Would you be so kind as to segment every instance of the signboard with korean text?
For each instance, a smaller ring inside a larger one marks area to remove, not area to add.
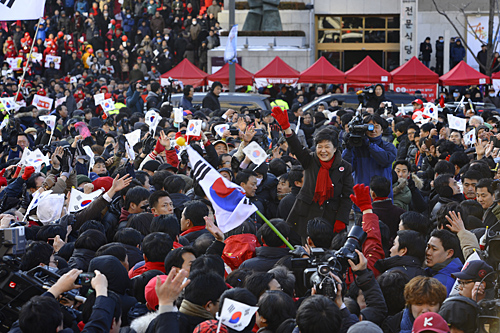
[[[414,56],[418,56],[419,52],[417,34],[417,17],[418,7],[417,0],[401,0],[400,30],[400,65],[402,65],[412,58]]]
[[[429,102],[433,102],[437,97],[437,91],[438,89],[436,84],[393,84],[393,90],[398,93],[407,93],[413,95],[415,94],[415,91],[419,90],[424,98]]]

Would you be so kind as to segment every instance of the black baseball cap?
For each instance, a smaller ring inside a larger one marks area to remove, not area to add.
[[[466,262],[461,272],[451,273],[452,277],[457,278],[461,280],[469,280],[480,281],[488,274],[493,271],[493,268],[485,262],[481,260],[473,260],[469,262]]]

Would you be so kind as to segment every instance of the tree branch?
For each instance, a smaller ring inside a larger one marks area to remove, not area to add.
[[[440,9],[439,8],[436,2],[436,0],[432,0],[433,3],[436,10],[440,15],[444,16],[453,28],[458,35],[462,43],[466,48],[472,55],[478,64],[481,66],[481,65],[476,55],[469,46],[467,42],[465,40],[462,34],[455,24],[450,18],[446,12]],[[465,16],[465,18],[467,22],[467,18]]]

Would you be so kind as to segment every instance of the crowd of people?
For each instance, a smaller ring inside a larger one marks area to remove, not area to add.
[[[224,85],[215,81],[199,107],[193,100],[194,87],[185,84],[182,91],[182,122],[174,110],[152,64],[163,57],[174,64],[187,52],[177,51],[178,41],[193,46],[194,60],[203,66],[199,52],[216,33],[219,5],[215,0],[202,15],[200,3],[123,0],[122,11],[115,12],[115,2],[47,1],[47,18],[44,23],[16,22],[0,32],[3,54],[27,55],[25,47],[35,38],[39,54],[62,56],[61,69],[32,64],[18,92],[21,72],[2,71],[0,97],[16,97],[16,109],[0,103],[2,140],[0,156],[0,230],[16,230],[27,239],[25,249],[18,248],[0,261],[0,330],[7,328],[12,332],[257,332],[262,333],[317,332],[457,332],[496,331],[499,320],[493,300],[499,299],[497,282],[500,181],[500,113],[478,107],[472,102],[485,101],[500,107],[500,99],[490,87],[451,88],[443,91],[435,102],[438,117],[430,117],[421,96],[416,96],[411,113],[388,105],[383,85],[378,85],[357,111],[335,100],[319,103],[313,111],[303,112],[304,104],[342,89],[331,84],[297,88],[284,85],[265,87],[275,106],[271,109],[223,109],[218,100]],[[9,272],[35,272],[39,276],[57,276],[45,293],[26,300],[19,310],[9,305],[25,294],[12,295]],[[226,181],[236,184],[246,203],[254,205],[267,221],[255,211],[232,230],[221,231],[216,209],[234,210],[234,196]],[[191,163],[188,149],[196,152],[226,180],[215,181],[208,194],[199,183],[207,173]],[[257,164],[246,148],[255,143],[267,153],[267,161]],[[97,93],[115,102],[114,110],[106,111],[94,100]],[[33,105],[36,95],[59,101],[49,108]],[[200,135],[190,135],[192,120],[202,121]],[[231,304],[246,310],[225,318]],[[445,102],[459,102],[463,97],[471,102],[447,109]],[[156,111],[162,120],[153,123],[146,112]],[[254,307],[258,308],[244,324],[236,325]],[[12,252],[9,242],[3,242],[2,249]],[[124,58],[127,66],[134,64],[131,71],[123,71]],[[53,124],[44,116],[55,116]]]

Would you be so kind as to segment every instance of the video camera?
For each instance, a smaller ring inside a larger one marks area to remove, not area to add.
[[[375,86],[371,85],[373,86],[368,86],[363,89],[356,92],[358,99],[359,102],[364,106],[366,106],[367,102],[371,99],[375,97]]]
[[[333,253],[320,248],[312,248],[310,258],[292,258],[292,269],[298,281],[302,280],[303,284],[306,289],[310,289],[314,286],[316,290],[317,294],[324,295],[333,299],[336,297],[337,289],[337,281],[329,274],[332,273],[342,279],[345,273],[350,266],[348,260],[352,260],[355,264],[359,263],[359,258],[355,250],[362,251],[362,245],[366,239],[367,235],[361,226],[356,225],[350,230],[346,241],[342,248]]]
[[[374,124],[365,124],[360,114],[358,112],[348,124],[348,128],[349,132],[346,135],[344,139],[344,145],[349,145],[354,147],[358,147],[362,146],[364,137],[366,136],[366,131],[374,131]]]

